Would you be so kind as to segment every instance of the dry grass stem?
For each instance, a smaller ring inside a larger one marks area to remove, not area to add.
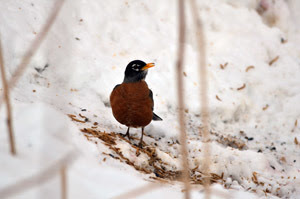
[[[55,3],[51,13],[45,24],[33,42],[29,49],[23,57],[15,72],[13,74],[11,79],[9,80],[8,85],[8,89],[12,89],[16,84],[19,79],[24,73],[26,68],[30,62],[33,56],[39,48],[44,40],[58,15],[58,14],[61,9],[64,2],[64,0],[57,0]],[[0,110],[2,105],[3,100],[3,96],[1,94],[0,101]]]
[[[237,90],[241,90],[245,88],[246,86],[245,82],[241,87],[237,88]]]
[[[276,62],[279,58],[279,56],[277,56],[269,62],[269,66],[270,66]]]
[[[61,185],[61,198],[63,199],[67,199],[67,169],[66,165],[63,165],[60,171]]]
[[[184,196],[185,194],[185,199],[189,199],[190,197],[189,167],[188,160],[188,153],[186,141],[187,139],[185,128],[185,117],[184,112],[185,108],[184,95],[184,88],[183,75],[182,77],[183,71],[184,53],[185,49],[184,45],[185,39],[185,31],[186,27],[185,20],[185,11],[184,0],[178,0],[179,18],[178,17],[179,23],[179,31],[178,29],[179,35],[178,45],[177,64],[176,68],[177,70],[177,88],[179,113],[180,135],[181,153],[182,157],[181,162],[183,171],[182,173],[182,177],[184,184],[185,189]]]
[[[256,68],[252,65],[250,66],[248,66],[245,71],[247,72],[251,69],[252,69]]]
[[[160,187],[164,185],[163,184],[157,183],[150,183],[145,185],[129,191],[130,192],[127,192],[118,196],[111,198],[114,199],[124,199],[137,198],[137,197],[146,193],[155,189],[160,188],[162,188]]]
[[[190,0],[190,6],[192,11],[192,15],[196,29],[196,37],[198,45],[198,56],[200,83],[200,88],[201,110],[201,116],[203,128],[202,127],[203,134],[203,138],[205,142],[204,145],[204,155],[205,161],[203,164],[203,173],[209,177],[210,171],[210,166],[211,162],[210,157],[210,143],[208,143],[210,135],[209,130],[209,122],[208,99],[208,80],[207,76],[206,55],[206,45],[205,41],[204,28],[198,12],[197,7],[195,0]],[[208,199],[210,198],[210,179],[205,177],[204,181],[205,193],[205,198]]]
[[[16,150],[14,136],[13,130],[12,111],[10,100],[10,93],[8,87],[8,85],[6,79],[6,75],[5,71],[3,55],[2,50],[2,44],[0,39],[0,62],[1,74],[3,89],[5,102],[6,102],[7,119],[8,135],[9,133],[10,150],[12,155],[16,155]]]
[[[53,178],[60,172],[62,167],[69,165],[75,160],[76,156],[76,151],[72,151],[72,152],[67,153],[64,157],[57,161],[53,164],[35,175],[32,176],[28,178],[15,183],[15,184],[0,189],[0,198],[3,199],[8,198],[12,196],[39,185]]]

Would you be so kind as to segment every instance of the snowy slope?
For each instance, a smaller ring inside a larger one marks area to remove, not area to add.
[[[26,73],[12,93],[16,112],[35,116],[28,118],[38,122],[41,115],[60,115],[62,122],[50,122],[59,129],[61,125],[69,126],[67,137],[73,148],[77,148],[78,159],[70,169],[70,198],[83,198],[87,193],[92,198],[102,197],[108,198],[145,183],[156,175],[141,173],[123,162],[113,158],[107,154],[112,154],[115,158],[121,156],[105,146],[105,141],[93,138],[88,141],[80,129],[94,127],[98,131],[125,133],[126,129],[113,118],[109,104],[109,95],[115,85],[122,82],[125,67],[131,60],[140,59],[146,62],[155,62],[156,66],[148,71],[147,81],[154,94],[155,112],[164,119],[163,122],[154,122],[147,127],[145,142],[150,147],[155,148],[155,152],[169,171],[180,171],[178,134],[175,68],[177,44],[177,6],[174,1],[117,1],[75,0],[66,2],[58,18],[45,41],[31,62]],[[296,0],[279,0],[275,2],[268,0],[213,0],[197,2],[204,24],[206,36],[209,84],[209,98],[211,121],[212,173],[223,177],[215,187],[237,198],[298,198],[300,194],[300,162],[299,146],[295,140],[300,141],[300,52],[300,24],[299,15],[300,3]],[[12,74],[51,11],[53,2],[45,0],[26,0],[21,2],[13,0],[0,2],[0,33],[8,77]],[[196,168],[194,176],[200,176],[203,160],[201,136],[199,135],[200,119],[199,83],[197,65],[197,46],[188,5],[187,7],[188,25],[184,69],[185,89],[186,93],[190,163],[191,168]],[[139,156],[134,146],[117,136],[114,140],[117,144],[112,146],[121,150],[122,154],[136,166],[154,171],[152,167],[148,167],[150,157],[143,150]],[[160,197],[181,198],[181,190],[177,182],[173,185],[153,193]],[[58,178],[43,189],[59,196]],[[7,145],[1,144],[1,161],[13,162],[7,154]],[[79,113],[90,120],[84,124],[68,119],[66,114],[72,114],[82,121]],[[24,148],[24,162],[41,155],[27,157],[27,146],[17,145],[22,152]],[[9,169],[0,165],[1,172],[15,173],[14,166]],[[13,177],[7,174],[0,187],[4,187]],[[17,141],[26,145],[21,138],[21,132],[17,129]],[[18,197],[32,198],[37,193],[33,192]],[[16,122],[17,126],[27,125],[31,120]],[[135,138],[139,138],[140,129],[131,131]],[[6,143],[6,136],[1,132],[1,143]],[[54,161],[51,153],[45,153],[49,161]],[[52,144],[56,150],[61,150],[59,144]],[[31,133],[41,133],[42,126]],[[149,194],[142,198],[157,196]],[[3,122],[0,131],[5,131]],[[30,113],[30,106],[36,113]],[[82,187],[83,191],[78,191],[78,187]],[[195,196],[201,194],[195,190]],[[196,190],[202,189],[199,185]]]

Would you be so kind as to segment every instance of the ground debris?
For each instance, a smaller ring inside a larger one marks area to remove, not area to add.
[[[290,131],[293,132],[294,132],[297,127],[298,123],[298,122],[297,118],[294,123],[294,126],[292,130]]]
[[[47,67],[48,69],[49,65],[48,63],[46,64],[45,65],[43,68],[39,68],[35,67],[34,69],[39,73],[41,74],[42,73],[46,70]]]
[[[131,142],[139,139],[134,138],[130,141],[125,138],[120,134],[112,132],[108,133],[97,130],[90,128],[84,128],[80,130],[91,140],[91,138],[98,139],[102,140],[104,145],[108,146],[112,153],[103,153],[103,154],[118,160],[127,164],[133,167],[137,170],[144,173],[149,174],[154,174],[155,177],[151,177],[152,179],[159,180],[163,180],[178,181],[181,179],[182,171],[178,169],[171,167],[168,162],[165,161],[158,157],[157,150],[159,150],[155,147],[147,145],[144,141],[143,148],[140,148]],[[203,184],[204,180],[203,178],[205,177],[210,179],[211,183],[220,182],[224,182],[223,178],[224,174],[219,175],[212,173],[208,176],[204,176],[198,167],[194,167],[196,168],[190,170],[190,178],[192,184]],[[117,143],[124,141],[129,144],[132,150],[135,154],[137,158],[143,154],[148,157],[148,163],[146,164],[139,165],[132,159],[124,154],[121,148],[119,148]]]
[[[258,182],[257,176],[257,173],[255,172],[252,173],[252,179],[251,177],[252,181],[256,184],[260,184]]]
[[[250,66],[249,66],[244,70],[247,72],[251,69],[252,69],[256,68],[252,65]]]
[[[246,86],[245,82],[241,87],[237,88],[237,90],[241,90],[245,88]]]
[[[76,118],[76,115],[70,114],[67,115],[73,120],[71,121],[74,121],[82,123],[86,123],[86,121],[83,121]]]
[[[225,69],[227,67],[228,63],[227,61],[225,64],[220,64],[220,68],[223,69]]]
[[[218,133],[212,132],[211,133],[211,134],[217,137],[216,141],[221,144],[225,146],[227,146],[241,150],[243,150],[247,149],[246,143],[242,140],[236,137],[229,135],[219,135]]]
[[[218,97],[220,96],[216,95],[216,99],[220,101],[223,101]]]
[[[149,139],[155,141],[155,138],[144,134],[148,139],[143,144],[144,148],[139,148],[136,144],[140,139],[132,136],[130,140],[118,133],[101,131],[91,127],[81,129],[87,139],[92,142],[97,144],[101,143],[108,147],[109,152],[101,152],[104,154],[103,161],[108,161],[109,158],[117,160],[130,166],[136,170],[145,174],[149,174],[149,179],[165,183],[172,183],[172,181],[182,181],[182,171],[178,165],[179,157],[159,147],[152,142],[149,143]],[[207,179],[212,183],[220,184],[226,188],[230,188],[232,184],[228,181],[228,174],[220,173],[214,173],[204,174],[201,164],[196,163],[193,168],[191,168],[189,172],[190,176],[190,183],[196,185],[203,185]],[[246,180],[253,185],[249,185],[249,191],[254,192],[260,191],[266,194],[282,196],[282,191],[276,190],[277,186],[285,186],[288,180],[291,180],[292,178],[287,179],[281,183],[278,181],[276,186],[269,184],[272,179],[262,175],[258,174],[258,172],[253,172],[251,178],[241,178],[241,180]],[[239,150],[248,150],[245,139],[249,141],[253,140],[255,138],[249,137],[248,138],[245,132],[241,130],[239,136],[223,135],[212,131],[210,132],[212,136],[211,141],[215,141],[225,146],[235,148]],[[272,151],[276,150],[275,146],[266,147]],[[283,163],[287,162],[284,157],[279,160]],[[272,169],[276,170],[275,166],[269,165]],[[73,118],[77,116],[71,114],[69,117]],[[82,115],[78,117],[84,118],[85,116]]]
[[[115,145],[116,145],[116,141],[115,143],[116,138],[116,134],[114,133],[110,133],[110,134],[103,132],[99,131],[89,128],[85,128],[81,129],[82,132],[92,135],[94,137],[96,137],[100,139],[104,142],[104,144],[108,146]]]
[[[276,57],[272,59],[269,63],[269,67],[270,66],[274,63],[279,59],[279,56],[276,56]]]
[[[267,104],[261,109],[264,111],[268,109],[269,107],[269,105]]]

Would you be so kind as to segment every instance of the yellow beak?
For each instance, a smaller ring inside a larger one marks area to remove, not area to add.
[[[145,64],[147,65],[145,66],[140,70],[145,70],[149,68],[154,67],[156,65],[153,63],[147,63],[149,64]]]

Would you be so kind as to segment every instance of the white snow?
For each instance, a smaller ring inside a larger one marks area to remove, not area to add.
[[[90,138],[79,129],[96,127],[98,131],[109,133],[125,133],[127,128],[119,124],[112,115],[109,105],[109,95],[114,86],[122,82],[125,68],[130,61],[140,59],[148,63],[154,62],[155,66],[149,70],[146,80],[153,93],[155,104],[154,112],[163,118],[163,122],[153,122],[145,128],[146,135],[143,140],[162,162],[163,167],[174,172],[180,169],[180,145],[178,141],[179,125],[177,121],[176,76],[175,68],[177,47],[177,5],[175,0],[149,1],[127,0],[121,1],[67,0],[49,34],[39,50],[30,63],[28,69],[17,85],[12,94],[15,135],[18,156],[10,157],[5,117],[5,107],[1,107],[0,144],[0,197],[6,187],[34,175],[55,163],[70,152],[75,151],[77,159],[68,169],[68,194],[70,198],[111,198],[130,190],[147,184],[156,174],[149,162],[151,158],[144,152],[139,153],[132,145],[117,136],[113,146],[126,158],[137,166],[153,170],[150,175],[136,170],[121,159],[114,159],[121,157],[100,139]],[[213,185],[214,198],[224,198],[220,192],[233,198],[300,198],[300,144],[296,146],[296,139],[300,142],[300,23],[299,16],[300,2],[296,0],[219,0],[197,1],[205,29],[209,85],[209,104],[211,128],[211,172],[223,177],[224,181]],[[3,47],[7,76],[10,77],[51,12],[54,1],[42,0],[0,1],[0,37]],[[201,124],[197,54],[197,45],[189,5],[187,5],[187,25],[186,58],[184,64],[184,74],[187,110],[186,111],[190,168],[195,169],[195,174],[200,175],[204,159],[202,138],[198,131]],[[47,182],[24,192],[9,196],[9,198],[60,198],[60,183],[58,174]],[[172,181],[168,184],[138,198],[183,198],[182,188],[177,181]],[[196,185],[191,198],[200,198],[204,196],[201,185]],[[78,113],[88,118],[88,122],[82,123],[71,121],[67,114],[74,114],[78,120],[84,120]],[[131,129],[131,136],[138,139],[141,133],[141,129]],[[132,143],[137,144],[138,140],[132,139]],[[0,85],[0,95],[4,91]]]

